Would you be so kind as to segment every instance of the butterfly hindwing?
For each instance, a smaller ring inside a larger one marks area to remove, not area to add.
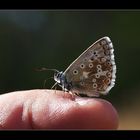
[[[109,92],[109,91],[114,85],[115,80],[116,66],[115,64],[113,51],[114,51],[112,43],[109,37],[104,37],[100,39],[93,44],[86,50],[69,66],[64,73],[65,76],[68,83],[71,82],[72,84],[72,86],[70,90],[73,92],[84,94],[85,94],[88,96],[98,96],[101,92],[101,94],[105,94]]]

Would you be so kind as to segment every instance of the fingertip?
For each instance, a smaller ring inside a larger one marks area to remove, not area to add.
[[[94,127],[95,125],[96,129],[117,129],[119,124],[119,119],[117,111],[113,105],[109,102],[107,100],[99,99],[95,99],[94,102],[94,106],[91,102],[89,106],[91,106],[92,110],[91,108],[92,112],[92,116],[95,116],[95,120],[97,121],[93,121],[94,123]]]
[[[117,129],[118,127],[119,122],[118,119],[118,115],[116,110],[111,103],[107,101],[102,99],[92,98],[84,98],[78,97],[75,101],[78,103],[79,107],[76,111],[77,117],[75,114],[75,118],[79,118],[79,122],[82,122],[83,125],[80,127],[83,129]]]

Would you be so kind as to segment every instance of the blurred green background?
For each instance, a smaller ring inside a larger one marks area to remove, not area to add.
[[[120,124],[119,129],[140,129],[140,112],[139,108],[140,104],[140,58],[140,11],[135,11],[95,10],[89,10],[85,11],[79,10],[42,10],[22,11],[6,10],[4,11],[0,11],[0,94],[20,90],[34,89],[43,88],[43,84],[44,80],[53,76],[53,72],[48,71],[40,72],[35,71],[36,68],[44,67],[53,68],[64,71],[69,65],[75,59],[89,46],[98,39],[104,36],[109,36],[114,44],[115,59],[117,67],[117,78],[115,87],[111,90],[109,95],[105,96],[104,98],[113,104],[119,113]],[[54,83],[53,79],[49,79],[46,84],[46,88],[50,88]]]

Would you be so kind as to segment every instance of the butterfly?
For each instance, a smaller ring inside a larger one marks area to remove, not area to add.
[[[67,69],[63,72],[64,71],[53,70],[55,71],[54,75],[54,79],[56,82],[53,87],[57,85],[58,84],[65,91],[67,91],[77,95],[84,95],[90,97],[94,97],[94,96],[98,97],[100,95],[106,95],[111,89],[115,84],[116,74],[116,66],[114,58],[114,53],[113,45],[109,37],[104,37],[100,39],[99,39],[83,52],[75,61],[71,63]]]

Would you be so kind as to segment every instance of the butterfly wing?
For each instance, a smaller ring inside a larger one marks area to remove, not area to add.
[[[116,71],[116,67],[114,58],[114,54],[113,51],[114,51],[112,43],[109,37],[103,37],[95,42],[76,59],[65,71],[64,74],[68,83],[71,83],[71,87],[70,91],[79,94],[84,94],[88,96],[98,96],[101,94],[107,94],[114,85],[116,76],[115,75]]]

